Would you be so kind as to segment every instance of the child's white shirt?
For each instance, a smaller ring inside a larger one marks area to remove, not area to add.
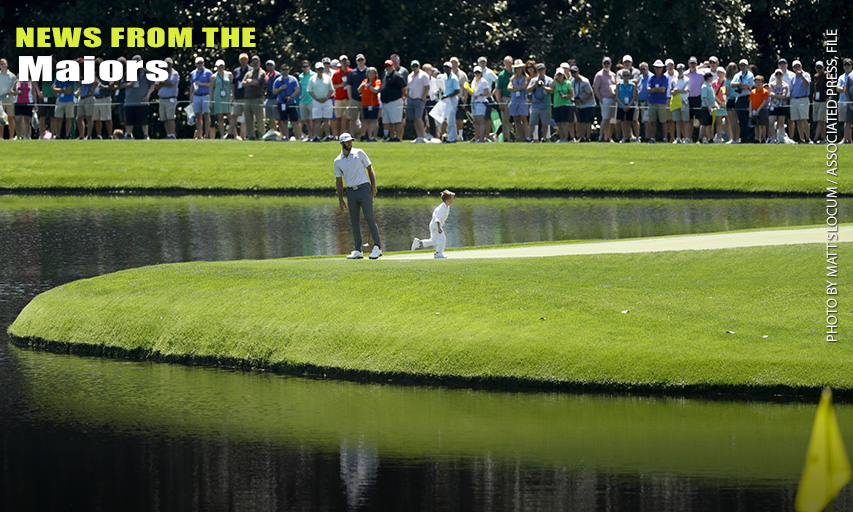
[[[433,212],[432,218],[430,222],[431,225],[436,223],[440,223],[443,227],[449,214],[449,207],[446,202],[442,201],[441,204],[436,207]]]

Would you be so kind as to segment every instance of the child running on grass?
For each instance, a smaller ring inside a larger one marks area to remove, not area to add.
[[[434,209],[429,226],[430,238],[426,240],[422,240],[416,237],[413,241],[411,249],[416,250],[434,246],[436,250],[434,258],[439,259],[445,259],[444,251],[446,243],[446,237],[444,228],[449,213],[450,207],[454,203],[455,193],[445,189],[441,194],[442,203]]]

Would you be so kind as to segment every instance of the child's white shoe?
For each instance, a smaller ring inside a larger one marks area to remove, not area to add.
[[[419,249],[420,245],[420,239],[416,237],[413,241],[412,243],[411,250],[413,251]]]
[[[434,255],[434,259],[446,259],[446,256],[442,253],[435,253]]]

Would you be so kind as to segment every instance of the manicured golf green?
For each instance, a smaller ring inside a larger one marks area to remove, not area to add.
[[[815,244],[721,250],[538,258],[425,261],[348,261],[338,258],[176,264],[139,268],[67,284],[37,296],[9,328],[11,335],[62,351],[248,367],[373,379],[402,378],[426,382],[592,389],[641,389],[668,392],[723,391],[753,393],[813,392],[828,385],[841,395],[853,393],[853,354],[849,334],[842,331],[840,343],[825,342],[825,265],[822,246]],[[849,251],[853,244],[843,244],[839,252]],[[842,276],[842,290],[850,280]]]
[[[825,192],[826,147],[819,146],[785,145],[561,144],[414,144],[406,143],[358,143],[374,161],[380,194],[436,192],[447,187],[463,193],[592,193],[819,194]],[[216,191],[223,192],[328,192],[334,190],[333,161],[341,149],[337,143],[206,141],[7,141],[3,146],[4,167],[0,170],[0,191],[143,192],[147,193]],[[853,149],[845,145],[838,148],[839,161],[853,159]]]

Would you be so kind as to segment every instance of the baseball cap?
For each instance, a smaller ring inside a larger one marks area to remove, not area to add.
[[[194,60],[195,64],[201,63],[204,63],[204,58],[202,57],[198,57]]]
[[[361,60],[366,60],[364,55],[360,53],[356,55],[356,61]]]
[[[668,65],[675,65],[675,63],[673,59],[669,58],[665,60],[665,64]]]
[[[343,54],[339,57],[340,62],[341,61],[345,60],[349,61],[349,59],[347,55]]]
[[[780,58],[779,60],[778,58],[777,64],[787,64],[787,60],[784,58]]]
[[[328,57],[323,57],[321,62],[324,64],[327,63],[331,63],[331,59]]]
[[[781,69],[777,69],[774,71],[774,75],[779,75],[783,74],[783,71]]]
[[[350,134],[346,132],[339,134],[338,141],[342,143],[354,140],[353,136]]]
[[[602,63],[608,62],[612,62],[610,57],[606,56],[602,59]]]
[[[558,67],[555,71],[555,76],[561,74],[565,76],[565,72],[563,68],[562,67]]]
[[[480,56],[477,61],[478,63],[481,62],[487,62],[487,58],[484,56]]]
[[[792,63],[792,67],[795,67],[799,65],[801,66],[802,65],[800,61],[798,60],[794,60]]]
[[[449,61],[447,61],[443,63],[443,67],[447,67],[452,68],[452,63]]]
[[[815,63],[815,67],[825,67],[823,61],[818,61]]]
[[[578,66],[571,66],[570,71],[573,72],[578,72],[579,70]]]
[[[658,59],[654,61],[653,66],[654,67],[664,67],[664,63],[659,59]]]
[[[476,73],[482,73],[483,70],[482,69],[480,66],[476,66],[473,68],[473,72]]]
[[[568,68],[570,67],[568,63],[566,62],[562,62],[560,65],[561,68]]]
[[[248,60],[249,58],[248,54],[246,53],[241,53],[238,60],[242,60],[244,59]]]
[[[725,68],[724,68],[721,66],[720,66],[716,69],[716,73],[719,74],[725,74],[726,72]]]
[[[688,63],[698,63],[698,59],[694,56],[690,56],[688,60]]]
[[[266,61],[265,65],[268,65],[273,64],[271,65],[275,66],[275,64],[274,60],[271,59]]]
[[[544,63],[537,63],[535,68],[537,71],[540,70],[544,70],[545,68],[545,67]]]
[[[321,62],[316,62],[314,67],[317,69],[323,69],[324,67],[323,63]]]
[[[417,60],[412,60],[410,64],[410,66],[420,66],[420,62]]]
[[[215,67],[219,67],[221,64],[221,66],[225,66],[225,61],[222,59],[218,59],[215,63]]]
[[[339,60],[337,59],[332,59],[330,65],[333,67],[340,67],[341,65]]]
[[[719,61],[719,60],[716,56],[713,56],[709,57],[709,62],[716,63],[720,62]]]
[[[173,59],[171,57],[167,57],[163,60],[168,64],[173,64]]]
[[[682,63],[678,63],[676,66],[676,69],[679,70],[684,70],[686,66]]]
[[[260,57],[258,55],[254,55],[251,57],[251,61],[254,62],[256,59],[259,63],[260,61]]]
[[[386,59],[384,63],[385,66],[393,66],[393,61],[389,59]]]
[[[627,54],[623,56],[622,61],[623,62],[628,61],[633,62],[633,60],[631,56]]]
[[[137,55],[139,54],[135,55],[134,55],[131,60],[136,61],[141,61],[142,59],[141,55]]]
[[[738,64],[739,66],[742,65],[748,65],[748,61],[745,59],[741,59]]]

